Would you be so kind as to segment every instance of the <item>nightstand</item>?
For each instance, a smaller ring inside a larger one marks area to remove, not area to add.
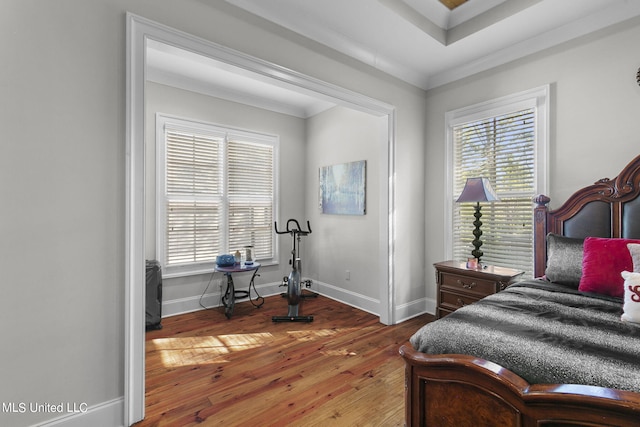
[[[436,318],[441,318],[461,307],[470,304],[483,298],[488,295],[496,293],[504,289],[509,285],[519,280],[523,272],[513,269],[487,265],[477,268],[466,268],[466,262],[447,261],[434,264],[436,272],[436,279],[438,290]]]

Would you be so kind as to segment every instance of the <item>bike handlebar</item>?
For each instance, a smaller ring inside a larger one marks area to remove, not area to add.
[[[297,234],[306,235],[312,232],[309,221],[306,221],[307,225],[307,230],[302,230],[302,229],[299,223],[296,219],[288,219],[286,227],[286,231],[279,231],[277,225],[277,220],[275,223],[274,221],[275,231],[278,234]],[[291,228],[290,225],[293,222],[296,228]]]

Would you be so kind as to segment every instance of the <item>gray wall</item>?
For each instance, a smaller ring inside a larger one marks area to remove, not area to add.
[[[418,302],[426,306],[435,296],[431,263],[442,259],[442,178],[444,171],[444,111],[551,82],[554,96],[551,159],[551,196],[556,204],[573,190],[603,176],[613,176],[638,150],[640,89],[635,82],[640,25],[634,22],[430,92],[427,99],[425,92],[383,74],[331,50],[239,11],[222,1],[186,0],[3,0],[0,7],[0,37],[2,101],[0,105],[3,139],[0,149],[0,177],[3,208],[0,224],[0,269],[3,281],[0,321],[4,327],[0,369],[2,402],[85,402],[98,413],[121,411],[124,385],[125,83],[125,14],[126,10],[184,31],[396,106],[396,195],[395,278],[397,307]],[[58,417],[58,413],[0,413],[0,425],[23,426]],[[567,169],[567,163],[573,156],[584,167]]]
[[[306,172],[306,210],[314,230],[308,240],[309,260],[306,265],[305,275],[309,275],[313,279],[365,297],[379,299],[377,254],[381,240],[379,234],[379,206],[381,190],[379,184],[379,142],[381,131],[381,118],[342,107],[336,107],[332,109],[308,119],[307,132]],[[366,215],[333,215],[319,213],[319,168],[326,166],[366,159]],[[346,271],[350,271],[350,278],[346,280]]]
[[[294,117],[152,82],[146,82],[146,99],[146,259],[155,259],[155,114],[162,113],[227,126],[278,135],[280,139],[279,152],[278,220],[283,228],[287,219],[310,220],[314,232],[302,241],[303,271],[304,277],[313,279],[315,283],[311,289],[346,302],[370,309],[370,300],[379,300],[380,292],[376,260],[378,248],[382,244],[379,232],[379,142],[383,129],[381,118],[343,107],[336,107],[308,119]],[[367,212],[365,216],[321,215],[318,209],[318,171],[320,167],[357,160],[367,160]],[[218,287],[220,275],[205,274],[163,279],[164,316],[200,309],[199,298],[205,291],[211,297],[204,300],[207,305],[219,303]],[[282,291],[276,287],[289,272],[291,237],[286,235],[279,237],[279,265],[261,267],[257,285],[263,295]],[[246,287],[250,275],[241,275],[236,278],[239,288]],[[347,269],[350,273],[350,280],[344,279]],[[311,304],[306,310],[314,311]]]
[[[397,236],[396,295],[400,304],[412,301],[412,295],[424,286],[423,191],[416,182],[424,182],[424,92],[315,43],[248,15],[222,1],[177,0],[5,0],[0,7],[0,52],[5,60],[0,68],[3,101],[0,106],[4,136],[0,151],[3,212],[0,224],[0,266],[3,273],[4,290],[0,305],[4,344],[0,352],[0,376],[3,380],[0,402],[87,403],[97,414],[121,419],[124,392],[125,104],[126,45],[124,16],[127,11],[397,106],[397,190],[396,200]],[[33,413],[0,413],[0,425],[23,426],[58,417],[56,413],[39,412]]]
[[[18,404],[75,402],[93,405],[110,401],[123,395],[124,305],[124,251],[125,137],[125,33],[124,6],[116,1],[3,1],[0,7],[0,53],[4,60],[0,69],[2,141],[0,145],[0,191],[3,208],[0,218],[0,269],[2,273],[2,297],[0,301],[0,323],[3,329],[0,351],[0,401]],[[49,412],[28,412],[22,413],[0,412],[0,425],[24,426],[61,415]]]
[[[427,134],[425,163],[427,167],[425,191],[427,226],[425,238],[428,243],[425,261],[427,265],[448,258],[444,251],[443,213],[444,189],[440,183],[445,172],[445,112],[462,107],[547,84],[551,84],[551,127],[549,151],[549,185],[552,208],[557,208],[576,190],[605,177],[613,178],[630,160],[640,153],[640,88],[636,82],[636,73],[640,65],[637,42],[640,38],[640,20],[635,19],[498,68],[428,92]],[[435,299],[435,279],[428,274],[427,297]]]
[[[279,136],[279,171],[277,195],[279,202],[280,221],[285,220],[287,216],[302,218],[305,214],[303,204],[299,203],[306,193],[304,175],[305,137],[306,121],[303,119],[221,99],[147,81],[146,89],[146,174],[147,180],[146,221],[146,259],[155,259],[155,113],[162,113],[225,126],[229,126]],[[175,310],[182,311],[200,308],[195,299],[205,291],[211,277],[207,274],[168,279],[163,280],[163,299],[168,306],[163,314],[176,314]],[[289,241],[281,238],[279,265],[261,267],[259,283],[280,282],[283,276],[288,274]],[[250,275],[239,275],[236,279],[240,287],[246,286]],[[181,305],[178,300],[186,298],[192,302]],[[208,289],[208,293],[218,290],[216,285]],[[214,298],[213,303],[218,303],[220,298]],[[215,281],[221,277],[214,277]]]

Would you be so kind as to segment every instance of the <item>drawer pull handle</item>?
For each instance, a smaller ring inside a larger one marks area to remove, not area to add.
[[[458,298],[457,301],[459,306],[461,307],[465,306],[465,302],[460,298]]]
[[[469,289],[471,289],[475,287],[477,282],[465,283],[461,280],[458,279],[457,282],[460,285],[464,288]]]

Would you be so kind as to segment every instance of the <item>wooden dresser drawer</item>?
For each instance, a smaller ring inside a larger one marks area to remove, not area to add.
[[[449,261],[434,264],[436,271],[436,280],[438,288],[436,317],[440,318],[452,312],[465,305],[471,304],[487,296],[502,290],[519,279],[524,272],[508,268],[484,265],[480,268],[467,268],[465,263]]]
[[[449,309],[445,308],[447,307],[441,306],[437,308],[436,317],[438,319],[442,318],[449,314],[453,312],[454,310]]]
[[[441,306],[448,309],[452,310],[474,303],[480,298],[475,298],[471,296],[441,291],[440,294],[440,298]]]
[[[477,296],[480,298],[492,294],[496,292],[496,282],[491,280],[486,280],[467,276],[444,273],[442,275],[442,282],[441,287],[450,290],[472,294]]]

